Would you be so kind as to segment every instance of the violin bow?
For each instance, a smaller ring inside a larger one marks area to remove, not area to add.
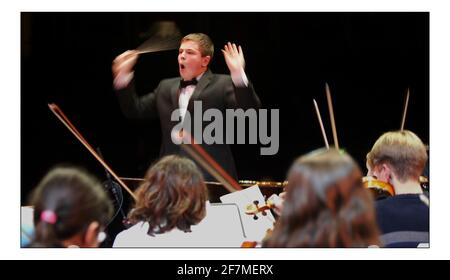
[[[56,104],[52,103],[47,105],[49,108],[55,115],[69,130],[88,150],[103,166],[117,181],[133,198],[135,200],[137,199],[133,192],[129,189],[126,185],[115,173],[97,153],[81,134],[70,121],[62,111]]]
[[[332,102],[331,95],[328,83],[326,83],[326,91],[328,106],[330,115],[330,119],[331,123],[333,136],[335,146],[339,151],[339,145],[338,141],[336,128],[334,115]]]
[[[181,137],[185,140],[190,140],[190,144],[186,144],[184,140],[181,145],[181,147],[184,150],[200,165],[212,176],[221,183],[229,192],[233,192],[242,190],[242,188],[237,181],[232,178],[199,144],[195,143],[195,140],[187,131],[183,131]],[[255,214],[259,213],[260,208],[256,207],[256,212]],[[268,219],[272,222],[267,215],[262,215],[267,219]]]
[[[402,131],[404,130],[404,126],[405,124],[407,111],[409,102],[409,99],[410,91],[408,87],[407,91],[406,98],[404,106],[403,114],[402,119],[401,126],[400,130]]]
[[[179,47],[181,39],[181,35],[175,34],[176,35],[167,36],[163,36],[153,35],[139,46],[136,49],[137,52],[138,50],[138,54],[150,53],[163,51],[176,49]]]
[[[327,150],[329,150],[329,144],[327,138],[327,137],[323,124],[320,113],[317,103],[315,99],[313,99],[313,104],[314,102],[315,109],[320,126],[324,140]]]
[[[186,144],[185,141],[182,142],[181,147],[184,150],[200,165],[212,176],[221,183],[228,191],[233,192],[237,191],[242,190],[242,187],[205,151],[200,145],[196,143],[194,138],[186,131],[183,131],[183,140],[189,140],[191,144]]]

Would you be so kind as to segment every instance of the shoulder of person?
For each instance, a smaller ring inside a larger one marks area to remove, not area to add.
[[[388,207],[393,204],[396,204],[397,202],[397,198],[396,200],[395,196],[390,196],[392,197],[387,197],[379,199],[375,201],[375,207],[378,208],[383,208]]]
[[[212,74],[212,80],[217,83],[221,84],[225,84],[230,83],[232,84],[232,80],[230,75],[226,74]]]
[[[147,222],[140,222],[127,229],[122,231],[116,235],[114,242],[113,247],[123,247],[132,246],[136,240],[138,240],[142,239],[142,236],[146,236],[148,231],[149,225]]]
[[[222,79],[226,80],[227,79],[231,80],[231,76],[228,74],[213,74],[213,76],[217,79]]]
[[[180,81],[180,77],[174,77],[170,78],[162,79],[160,82],[160,86],[170,86],[174,84],[174,83],[178,83]]]

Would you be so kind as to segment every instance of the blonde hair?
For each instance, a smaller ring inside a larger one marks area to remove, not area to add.
[[[203,33],[192,33],[187,35],[182,38],[181,42],[188,41],[190,40],[198,43],[200,48],[200,51],[203,57],[208,56],[212,57],[210,58],[212,59],[214,52],[214,46],[212,41],[209,36]]]
[[[428,157],[425,146],[418,136],[409,130],[404,130],[402,131],[393,131],[385,133],[376,141],[371,150],[367,155],[367,163],[372,168],[385,163],[390,165],[398,179],[403,182],[409,179],[417,180],[422,173]]]

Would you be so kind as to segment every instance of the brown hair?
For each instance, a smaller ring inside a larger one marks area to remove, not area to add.
[[[297,159],[289,170],[287,191],[282,214],[276,224],[272,235],[264,242],[263,246],[268,247],[366,247],[370,245],[379,245],[378,230],[375,220],[374,206],[371,195],[362,185],[362,173],[351,157],[334,149],[328,150],[318,150]]]
[[[210,58],[212,59],[214,52],[214,46],[212,41],[209,36],[203,33],[192,33],[187,35],[182,38],[181,42],[188,41],[190,40],[198,43],[200,48],[200,51],[203,57],[208,56],[212,57]]]
[[[395,174],[400,181],[403,182],[409,179],[418,180],[425,166],[428,157],[425,146],[418,136],[412,132],[407,130],[401,131],[393,131],[385,133],[377,139],[371,150],[367,155],[367,163],[372,168],[385,163],[391,166]]]
[[[135,191],[137,199],[135,207],[129,214],[130,222],[134,224],[141,221],[147,221],[150,225],[148,234],[161,233],[169,231],[176,227],[181,230],[186,232],[190,231],[190,227],[199,223],[206,216],[206,211],[207,189],[202,175],[193,161],[174,155],[164,157],[149,169],[145,177],[145,182]]]
[[[105,226],[111,217],[113,209],[112,204],[103,188],[98,180],[87,172],[81,169],[73,167],[58,167],[52,169],[41,181],[38,186],[33,192],[30,202],[34,207],[34,214],[35,236],[31,246],[34,247],[61,247],[63,241],[73,236],[86,230],[90,223],[96,221],[101,225]],[[54,217],[53,221],[42,220],[42,214],[45,210]]]

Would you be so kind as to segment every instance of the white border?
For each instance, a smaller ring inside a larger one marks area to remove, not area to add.
[[[366,1],[300,1],[288,5],[282,1],[251,1],[230,0],[211,6],[212,1],[167,1],[156,4],[157,1],[93,1],[81,0],[69,3],[53,0],[51,1],[15,1],[7,7],[4,0],[0,5],[1,51],[0,76],[2,101],[0,107],[2,135],[0,155],[2,182],[0,200],[0,210],[3,218],[0,241],[0,259],[175,259],[258,259],[263,260],[276,259],[444,259],[450,256],[450,225],[448,217],[450,201],[450,184],[444,180],[449,165],[447,160],[449,139],[448,134],[448,110],[449,52],[450,48],[448,30],[450,13],[443,1],[432,4],[421,1],[396,1],[390,0]],[[430,64],[431,114],[430,118],[431,176],[431,249],[397,249],[393,250],[379,249],[220,249],[119,249],[69,250],[40,249],[32,250],[19,249],[19,215],[18,211],[20,182],[20,32],[20,11],[430,11],[431,33]]]

